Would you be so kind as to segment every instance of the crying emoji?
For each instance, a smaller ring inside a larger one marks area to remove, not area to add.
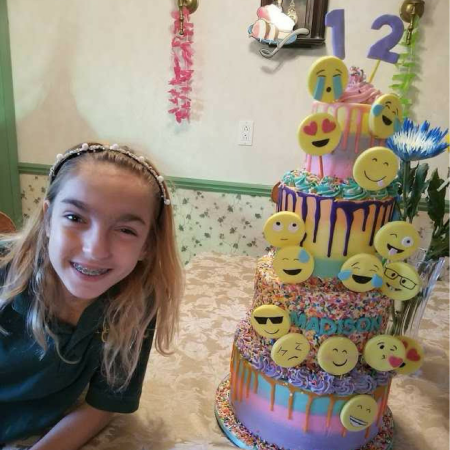
[[[324,102],[325,103],[332,103],[338,100],[344,92],[348,82],[348,70],[343,61],[336,57],[332,56],[326,56],[318,59],[311,67],[308,76],[308,89],[315,100]]]

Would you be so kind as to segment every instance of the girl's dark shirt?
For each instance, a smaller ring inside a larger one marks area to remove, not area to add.
[[[0,313],[0,326],[8,331],[7,337],[0,333],[0,442],[5,442],[40,433],[56,424],[75,403],[88,385],[85,402],[93,407],[102,410],[121,413],[130,413],[137,410],[148,360],[154,335],[155,321],[151,322],[146,334],[138,364],[127,389],[118,393],[107,384],[101,370],[102,326],[105,300],[101,297],[85,309],[75,327],[60,321],[51,322],[50,328],[58,336],[60,352],[65,359],[76,363],[66,363],[58,355],[52,338],[48,337],[48,351],[42,356],[42,348],[36,343],[26,324],[26,318],[32,299],[28,291],[20,294]],[[7,271],[0,269],[0,288],[4,283]]]

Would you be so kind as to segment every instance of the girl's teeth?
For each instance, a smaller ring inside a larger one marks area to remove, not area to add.
[[[90,270],[78,264],[73,264],[74,268],[81,273],[87,275],[94,276],[103,274],[107,272],[108,270],[109,269],[97,270]]]

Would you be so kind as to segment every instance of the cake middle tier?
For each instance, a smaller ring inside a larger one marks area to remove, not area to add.
[[[278,189],[277,211],[290,211],[298,214],[305,223],[306,234],[302,245],[311,252],[315,260],[314,275],[321,277],[332,277],[336,276],[345,260],[354,255],[361,253],[375,254],[375,250],[373,245],[376,232],[385,224],[391,220],[393,215],[395,198],[390,196],[382,199],[369,198],[362,200],[352,200],[323,196],[317,194],[304,192],[298,188],[281,184]]]
[[[382,294],[377,290],[361,293],[350,291],[336,278],[321,279],[313,276],[301,284],[285,284],[280,281],[272,266],[273,255],[269,254],[259,259],[255,277],[254,296],[250,312],[262,305],[276,305],[289,312],[291,323],[290,332],[300,332],[308,339],[311,349],[307,358],[306,362],[315,364],[316,354],[322,342],[329,337],[337,335],[346,337],[355,343],[361,355],[366,342],[372,337],[384,333],[388,324],[390,303],[390,299]],[[260,340],[262,346],[267,346],[269,341],[250,329],[251,339]]]

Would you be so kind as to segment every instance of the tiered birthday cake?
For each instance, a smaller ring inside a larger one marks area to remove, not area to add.
[[[412,226],[404,222],[391,222],[398,188],[396,177],[398,165],[395,155],[383,146],[384,140],[399,128],[402,118],[399,99],[393,94],[384,95],[366,81],[363,71],[353,67],[349,70],[337,57],[323,57],[313,65],[309,74],[309,90],[315,100],[312,113],[299,125],[298,142],[307,155],[304,168],[286,173],[274,191],[278,211],[266,221],[263,234],[273,249],[257,265],[253,300],[247,315],[238,325],[233,344],[229,376],[219,386],[216,398],[216,416],[223,431],[238,447],[249,449],[320,450],[392,449],[393,419],[387,404],[392,377],[397,373],[407,374],[416,371],[423,361],[423,349],[411,338],[385,334],[393,300],[404,301],[416,295],[420,285],[418,274],[412,266],[401,261],[409,257],[419,244],[419,236]]]

